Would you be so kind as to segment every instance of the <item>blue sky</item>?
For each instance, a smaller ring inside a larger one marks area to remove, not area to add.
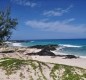
[[[11,7],[11,16],[18,19],[18,23],[19,23],[16,28],[17,29],[13,31],[13,34],[11,39],[19,39],[17,40],[24,39],[59,39],[80,38],[86,38],[86,0],[0,0],[0,10],[4,10],[6,7],[10,5]]]

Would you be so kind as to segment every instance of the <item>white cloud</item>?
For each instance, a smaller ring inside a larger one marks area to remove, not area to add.
[[[32,2],[29,0],[10,0],[13,2],[19,5],[27,6],[32,7],[38,6],[37,5],[37,3]]]
[[[34,3],[28,2],[24,4],[24,5],[32,7],[34,7],[38,4]]]
[[[82,34],[86,33],[86,25],[83,24],[79,25],[71,24],[71,21],[75,20],[73,18],[71,19],[60,21],[56,21],[52,22],[48,21],[44,21],[30,20],[25,23],[25,24],[30,27],[40,29],[46,31],[53,31],[65,33],[69,33],[78,34]]]
[[[73,6],[71,4],[69,7],[65,9],[59,8],[53,10],[47,11],[44,12],[43,15],[50,16],[62,16],[63,14],[68,12]]]

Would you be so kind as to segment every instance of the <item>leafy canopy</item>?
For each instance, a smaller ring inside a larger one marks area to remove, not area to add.
[[[14,19],[12,19],[10,15],[10,9],[9,8],[5,10],[7,11],[0,11],[0,42],[6,41],[9,40],[12,34],[12,29],[16,29],[16,25],[18,24],[17,19],[12,18]]]

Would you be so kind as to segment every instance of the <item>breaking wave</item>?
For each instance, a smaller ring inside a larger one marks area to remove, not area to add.
[[[66,47],[72,47],[77,48],[81,48],[82,46],[73,45],[67,44],[59,44],[59,46]]]

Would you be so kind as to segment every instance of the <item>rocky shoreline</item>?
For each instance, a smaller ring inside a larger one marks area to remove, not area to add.
[[[60,47],[57,45],[35,45],[37,46],[32,46],[29,48],[34,48],[41,49],[41,51],[36,53],[28,53],[25,55],[33,55],[46,56],[52,56],[56,57],[56,56],[68,58],[70,59],[75,58],[80,58],[74,55],[57,55],[51,51],[57,50],[55,49]]]
[[[8,47],[4,49],[0,48],[0,59],[3,58],[16,58],[17,59],[30,60],[28,59],[33,60],[37,60],[45,62],[56,63],[69,65],[74,66],[85,68],[86,68],[86,59],[79,57],[78,57],[74,55],[63,55],[58,52],[56,54],[54,50],[55,50],[60,47],[57,45],[35,45],[37,46],[27,47]]]
[[[80,57],[75,56],[75,55],[61,55],[61,54],[58,54],[56,55],[54,52],[51,52],[57,49],[56,48],[59,48],[59,46],[58,45],[35,45],[35,46],[31,46],[31,47],[20,47],[19,49],[18,47],[14,47],[11,49],[9,47],[4,50],[0,50],[0,53],[14,53],[16,50],[17,52],[25,52],[26,51],[25,55],[28,55],[28,56],[39,55],[39,56],[52,56],[53,57],[59,56],[59,57],[69,58],[69,59],[75,58],[75,59]],[[28,51],[28,49],[33,49],[34,50],[35,49],[36,51]],[[27,50],[27,51],[26,51]],[[38,51],[37,51],[38,50]]]
[[[57,45],[35,45],[37,46],[27,47],[14,47],[0,48],[0,73],[1,77],[0,75],[0,80],[59,80],[57,79],[62,80],[70,80],[72,76],[72,79],[81,80],[81,79],[85,80],[86,78],[86,59],[76,57],[75,55],[59,55],[59,53],[57,52],[58,55],[57,55],[52,51],[57,50],[55,49],[60,47]],[[66,75],[69,75],[67,78]]]

